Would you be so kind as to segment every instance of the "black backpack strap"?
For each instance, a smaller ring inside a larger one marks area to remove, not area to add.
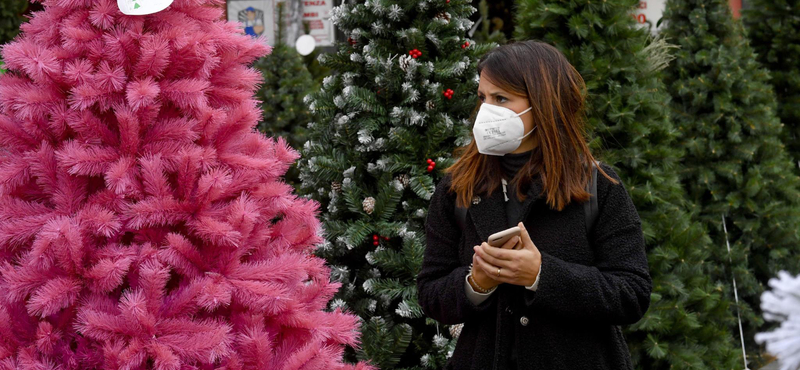
[[[597,180],[598,172],[597,167],[599,166],[599,162],[592,164],[592,178],[587,190],[591,195],[590,200],[584,203],[587,234],[591,235],[599,210],[597,192]]]
[[[464,232],[466,225],[466,217],[468,209],[467,208],[456,205],[454,209],[455,217],[459,227],[462,233]]]

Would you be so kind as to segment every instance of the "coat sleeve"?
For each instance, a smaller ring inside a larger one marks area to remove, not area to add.
[[[453,324],[462,323],[468,320],[473,316],[488,309],[494,300],[491,296],[478,305],[473,304],[466,295],[465,280],[470,268],[461,264],[459,256],[459,242],[461,235],[461,231],[455,219],[454,209],[455,205],[455,194],[449,192],[449,181],[446,177],[439,183],[431,200],[426,225],[426,246],[421,271],[417,278],[418,298],[419,303],[426,315],[444,324]]]
[[[593,233],[590,237],[595,257],[595,264],[590,266],[568,262],[546,253],[542,253],[542,271],[537,291],[525,291],[525,305],[540,312],[575,320],[587,320],[615,325],[628,325],[636,322],[643,317],[649,307],[652,282],[649,272],[641,223],[635,207],[619,177],[610,167],[603,165],[603,169],[620,183],[616,185],[600,174],[598,180],[599,212]]]

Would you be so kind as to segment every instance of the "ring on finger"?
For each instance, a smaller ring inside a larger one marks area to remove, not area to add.
[[[498,268],[497,271],[497,276],[499,277],[501,272],[501,268]]]

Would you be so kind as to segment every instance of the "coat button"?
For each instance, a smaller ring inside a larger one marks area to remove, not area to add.
[[[513,315],[513,312],[510,307],[507,306],[505,309],[505,312],[511,315]]]
[[[529,320],[526,316],[522,316],[520,319],[520,324],[523,326],[527,326],[529,322]]]
[[[475,205],[479,204],[481,202],[481,198],[479,196],[475,196],[472,200],[472,204]]]

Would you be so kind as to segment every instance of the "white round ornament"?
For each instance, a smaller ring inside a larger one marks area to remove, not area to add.
[[[296,48],[298,52],[302,55],[309,55],[315,49],[316,42],[313,36],[307,35],[303,35],[298,38],[296,42]]]

